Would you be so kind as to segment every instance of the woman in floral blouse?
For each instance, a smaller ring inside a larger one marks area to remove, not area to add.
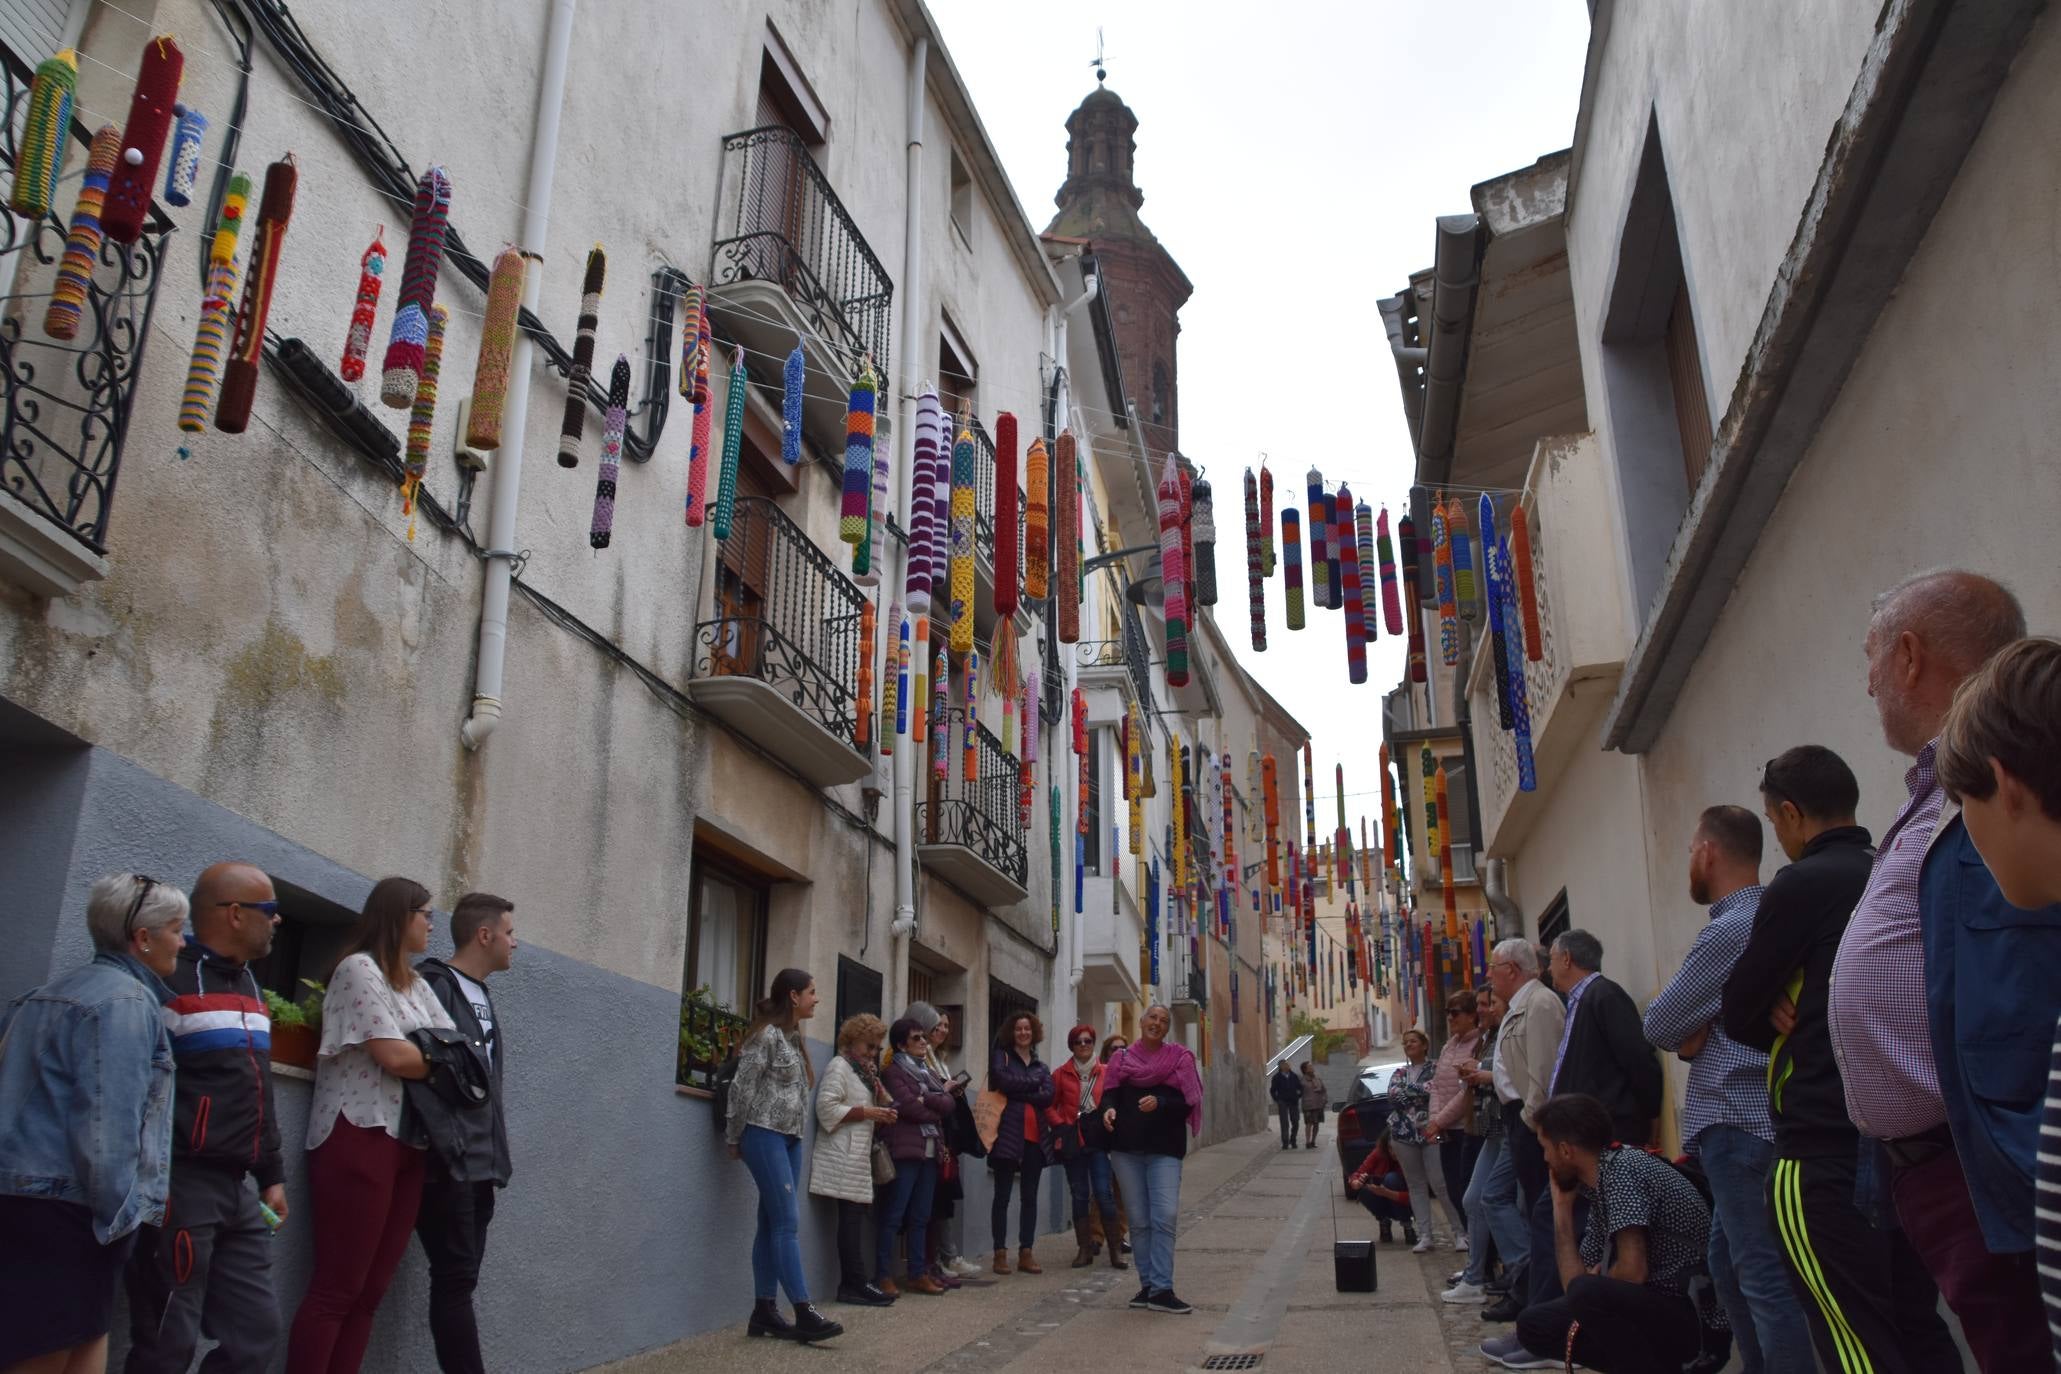
[[[1387,1121],[1394,1154],[1407,1183],[1419,1238],[1412,1252],[1423,1253],[1435,1244],[1432,1205],[1434,1168],[1428,1168],[1427,1157],[1435,1147],[1428,1146],[1431,1083],[1436,1068],[1429,1060],[1429,1039],[1420,1029],[1406,1031],[1401,1040],[1408,1063],[1393,1073],[1386,1093],[1392,1107]]]

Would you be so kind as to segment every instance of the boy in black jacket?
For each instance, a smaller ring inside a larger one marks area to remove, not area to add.
[[[484,1046],[492,1067],[492,1099],[477,1128],[492,1135],[467,1156],[492,1159],[491,1178],[456,1180],[432,1151],[415,1231],[430,1262],[431,1330],[440,1368],[448,1374],[485,1374],[473,1302],[497,1189],[507,1184],[511,1174],[502,1087],[506,1052],[499,1019],[486,986],[489,976],[509,969],[516,948],[511,901],[477,891],[460,897],[450,921],[455,951],[449,960],[426,959],[415,966],[463,1034]]]
[[[1867,884],[1874,857],[1868,832],[1854,822],[1860,788],[1848,765],[1829,749],[1809,744],[1790,749],[1767,764],[1761,784],[1764,810],[1790,863],[1767,884],[1747,947],[1734,966],[1723,993],[1723,1029],[1736,1041],[1769,1053],[1770,1110],[1776,1134],[1776,1159],[1769,1176],[1769,1208],[1822,1363],[1831,1370],[1871,1366],[1881,1374],[1959,1369],[1961,1360],[1937,1311],[1937,1289],[1901,1231],[1876,1231],[1854,1205],[1859,1136],[1847,1115],[1840,1069],[1833,1052],[1828,1011],[1832,969],[1843,931]]]

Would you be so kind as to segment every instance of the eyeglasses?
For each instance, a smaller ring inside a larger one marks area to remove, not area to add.
[[[140,885],[137,893],[125,917],[123,932],[125,942],[132,933],[141,908],[148,895],[158,884],[158,880],[145,875],[137,874],[133,875]]]
[[[259,911],[268,918],[276,918],[280,913],[283,904],[277,899],[257,902],[223,901],[213,904],[217,907],[245,908]]]
[[[1096,1041],[1091,1037],[1077,1037],[1069,1043],[1075,1047],[1088,1046],[1092,1047]]]

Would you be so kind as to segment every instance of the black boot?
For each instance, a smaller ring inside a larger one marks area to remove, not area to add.
[[[841,1335],[844,1329],[841,1324],[825,1318],[810,1303],[801,1303],[794,1306],[795,1323],[792,1329],[792,1339],[804,1344],[830,1339]]]
[[[1383,1219],[1379,1223],[1379,1241],[1383,1243],[1389,1243],[1393,1241],[1393,1229],[1391,1220]]]
[[[1406,1222],[1404,1226],[1404,1243],[1414,1247],[1418,1242],[1418,1235],[1412,1223]]]
[[[778,1339],[791,1339],[794,1334],[794,1328],[780,1313],[774,1299],[760,1299],[755,1301],[746,1333],[751,1337],[771,1336]]]

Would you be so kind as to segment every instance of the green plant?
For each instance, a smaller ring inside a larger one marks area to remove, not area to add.
[[[1304,1012],[1297,1012],[1290,1017],[1289,1032],[1291,1039],[1306,1035],[1313,1036],[1313,1041],[1305,1052],[1312,1063],[1321,1063],[1329,1058],[1332,1053],[1353,1043],[1352,1036],[1347,1032],[1330,1028],[1316,1017]]]
[[[300,1008],[294,1003],[277,993],[268,989],[264,993],[264,1000],[274,1028],[306,1026],[306,1020]]]
[[[712,1067],[715,1061],[716,1042],[714,1018],[705,1014],[709,1010],[718,1010],[710,988],[705,985],[690,990],[683,996],[679,1024],[678,1076],[683,1082],[692,1070],[702,1067]],[[694,1013],[699,1007],[705,1013],[698,1017]]]
[[[270,990],[265,991],[263,998],[275,1027],[305,1027],[312,1030],[319,1030],[322,1024],[324,998],[326,994],[326,984],[303,978],[299,982],[309,990],[296,1002]]]

